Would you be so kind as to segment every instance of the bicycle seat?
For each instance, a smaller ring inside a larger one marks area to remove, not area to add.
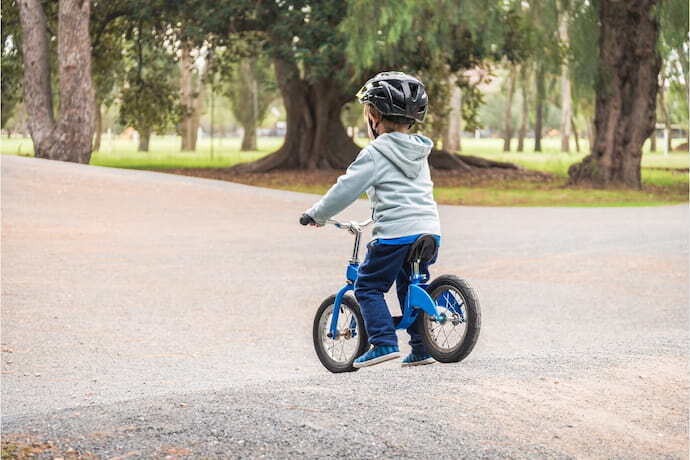
[[[407,259],[407,263],[428,263],[435,257],[438,249],[438,245],[435,237],[430,234],[424,234],[417,239],[410,249]]]

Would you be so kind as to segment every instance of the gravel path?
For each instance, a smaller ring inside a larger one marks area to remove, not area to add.
[[[688,458],[688,207],[620,208],[440,208],[444,233],[441,257],[431,274],[455,273],[471,280],[480,293],[484,327],[473,355],[460,364],[403,369],[393,362],[347,375],[331,375],[320,366],[311,346],[311,318],[320,301],[340,286],[352,239],[334,229],[307,229],[296,225],[297,216],[317,197],[209,180],[145,172],[109,169],[2,155],[2,429],[6,452],[36,452],[39,456],[300,458],[325,456],[427,458],[489,457],[546,458]],[[343,217],[360,219],[367,214],[366,202],[358,202]]]

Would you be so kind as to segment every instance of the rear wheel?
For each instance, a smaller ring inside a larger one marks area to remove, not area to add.
[[[335,300],[335,296],[331,296],[322,303],[316,313],[313,326],[313,340],[316,353],[320,361],[329,371],[336,373],[357,371],[352,365],[353,361],[367,350],[369,346],[363,320],[358,303],[353,297],[346,295],[342,300],[338,317],[337,332],[335,337],[331,336],[330,329]]]
[[[418,320],[422,322],[419,327],[424,345],[429,353],[438,361],[446,363],[459,362],[468,356],[474,347],[478,338],[481,324],[481,314],[478,298],[474,290],[468,282],[451,275],[443,275],[434,280],[428,287],[427,291],[435,303],[438,314],[435,318],[423,312]]]

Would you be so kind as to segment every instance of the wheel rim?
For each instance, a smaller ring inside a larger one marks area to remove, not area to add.
[[[434,318],[429,315],[424,315],[424,319],[429,338],[433,346],[442,352],[447,353],[455,350],[463,344],[467,331],[466,299],[456,287],[445,285],[437,287],[431,295],[435,302],[438,315],[439,318]]]
[[[351,308],[343,304],[340,308],[337,327],[338,337],[334,338],[329,337],[330,329],[333,313],[333,305],[328,307],[321,316],[319,324],[319,332],[322,348],[328,358],[336,364],[343,365],[351,363],[356,357],[359,347],[361,338],[360,327],[357,317]]]

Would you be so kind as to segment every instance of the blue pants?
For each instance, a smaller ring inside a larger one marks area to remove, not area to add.
[[[395,280],[397,293],[401,308],[404,309],[409,283],[411,266],[405,262],[412,244],[396,245],[380,244],[375,240],[368,244],[368,250],[365,260],[359,267],[357,280],[355,284],[355,296],[360,305],[370,343],[376,346],[398,346],[393,320],[384,298],[384,293],[388,292]],[[413,353],[420,354],[425,352],[418,329],[419,321],[415,321],[407,330],[411,338],[410,343]],[[427,264],[421,264],[419,271],[429,277],[428,265],[435,263],[435,258]]]

